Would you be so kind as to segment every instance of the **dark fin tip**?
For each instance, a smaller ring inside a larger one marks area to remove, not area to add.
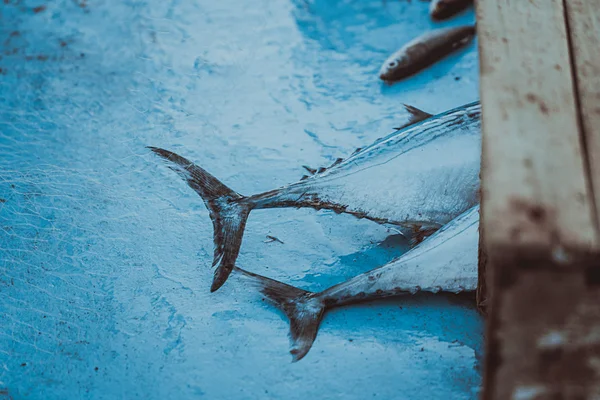
[[[215,278],[212,283],[210,288],[210,292],[212,293],[216,291],[220,288],[222,287],[222,286],[225,282],[225,280],[219,281],[218,282]]]
[[[329,168],[335,167],[336,166],[344,161],[344,159],[342,158],[337,158],[330,166]]]
[[[308,166],[304,165],[301,166],[312,175],[316,173],[317,170]]]
[[[292,349],[291,348],[290,353],[292,356],[292,363],[294,363],[299,361],[307,354],[300,354],[300,350],[298,349]]]
[[[290,350],[290,354],[292,355],[292,364],[301,360],[307,355],[309,351],[312,346],[312,344],[306,349],[302,349],[294,348]]]
[[[326,309],[326,305],[322,303],[316,294],[294,287],[290,285],[246,271],[236,267],[235,270],[243,274],[271,302],[284,312],[288,318],[290,323],[290,329],[289,333],[291,344],[291,348],[290,353],[293,357],[293,362],[298,361],[304,357],[309,351],[316,338],[319,326]]]
[[[228,278],[233,268],[225,265],[220,265],[215,271],[213,281],[210,290],[211,293],[221,288]]]
[[[356,154],[362,150],[362,149],[360,146],[358,149],[357,147],[351,155],[352,156]]]

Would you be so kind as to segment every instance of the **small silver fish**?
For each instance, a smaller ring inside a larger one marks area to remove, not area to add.
[[[326,311],[336,307],[388,297],[427,292],[437,293],[441,292],[458,293],[476,291],[478,276],[477,267],[479,230],[479,204],[459,216],[416,247],[394,261],[318,293],[306,291],[284,283],[252,273],[236,267],[235,271],[240,273],[246,282],[258,288],[269,300],[286,313],[290,321],[291,352],[294,361],[298,361],[308,353],[316,337],[320,323]]]
[[[380,77],[383,81],[390,82],[398,81],[416,73],[445,57],[457,49],[464,46],[470,42],[476,33],[475,26],[463,26],[459,27],[437,29],[426,33],[411,41],[387,59],[382,66],[379,73]]]
[[[465,9],[470,5],[473,4],[473,0],[432,0],[429,10],[431,18],[435,20],[443,20],[449,18]]]
[[[202,168],[183,157],[167,150],[150,147],[153,152],[169,162],[169,167],[180,175],[203,199],[213,223],[214,231],[214,253],[213,266],[218,265],[210,291],[216,291],[226,280],[233,268],[239,252],[247,219],[252,209],[299,207],[332,210],[337,213],[346,213],[380,223],[392,224],[422,236],[431,233],[479,202],[479,178],[481,143],[480,120],[481,108],[478,101],[423,120],[391,134],[356,152],[344,160],[290,185],[251,196],[243,196],[229,188]]]

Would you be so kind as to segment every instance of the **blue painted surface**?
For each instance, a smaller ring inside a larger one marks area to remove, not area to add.
[[[188,398],[235,399],[375,398],[420,399],[475,398],[481,378],[477,360],[482,348],[482,321],[471,304],[437,296],[393,300],[335,310],[326,316],[312,351],[300,363],[289,363],[286,319],[233,276],[219,292],[211,294],[212,227],[206,210],[196,194],[144,149],[145,145],[165,146],[198,162],[240,193],[251,194],[297,180],[303,173],[301,165],[324,166],[385,134],[407,119],[402,102],[436,113],[477,99],[477,54],[473,45],[407,81],[391,87],[382,86],[375,75],[384,59],[408,40],[430,28],[473,22],[472,11],[441,25],[429,21],[426,2],[335,0],[182,1],[178,0],[58,0],[51,2],[10,0],[0,6],[0,398],[29,399],[183,399]],[[328,212],[288,209],[255,211],[250,218],[238,263],[244,268],[311,290],[319,290],[389,261],[407,249],[388,227]],[[269,233],[285,243],[263,243]]]

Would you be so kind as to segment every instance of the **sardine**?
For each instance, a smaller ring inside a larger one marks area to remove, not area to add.
[[[393,133],[321,172],[281,188],[247,197],[241,195],[229,188],[205,170],[179,155],[164,149],[149,147],[153,152],[170,162],[169,167],[179,174],[202,198],[209,212],[214,228],[214,251],[213,266],[218,264],[210,291],[216,291],[227,279],[237,259],[247,218],[251,210],[283,207],[327,209],[401,227],[423,233],[431,233],[477,203],[479,199],[479,174],[481,145],[480,118],[481,109],[478,101],[432,117]]]
[[[380,70],[380,79],[389,82],[398,81],[416,73],[450,54],[457,49],[464,46],[470,42],[476,33],[475,26],[463,26],[459,27],[437,29],[426,33],[409,42],[385,61]]]
[[[396,260],[318,293],[306,291],[284,283],[249,272],[237,267],[235,271],[240,273],[250,285],[254,286],[287,315],[290,321],[291,352],[294,361],[298,361],[307,354],[316,338],[320,323],[326,311],[336,307],[388,297],[427,292],[437,293],[441,292],[458,293],[475,291],[477,286],[477,271],[479,227],[479,204],[459,216],[416,247],[412,249]]]
[[[435,20],[443,20],[449,18],[465,9],[474,2],[472,0],[432,0],[430,4],[430,9],[429,9],[431,18]]]

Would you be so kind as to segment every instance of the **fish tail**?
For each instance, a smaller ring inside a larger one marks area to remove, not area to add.
[[[169,167],[184,179],[190,187],[200,195],[209,211],[214,230],[214,256],[212,266],[218,265],[214,273],[213,282],[211,286],[211,293],[217,290],[225,283],[233,268],[239,252],[246,223],[250,212],[254,207],[252,202],[229,188],[205,170],[178,154],[159,148],[147,146],[157,155],[170,162]]]
[[[316,293],[306,291],[284,283],[246,271],[237,267],[234,267],[236,271],[242,274],[244,278],[254,286],[272,302],[277,307],[283,311],[289,319],[290,323],[290,335],[291,348],[290,352],[294,362],[301,360],[309,351],[317,335],[318,329],[326,309],[326,306]]]

